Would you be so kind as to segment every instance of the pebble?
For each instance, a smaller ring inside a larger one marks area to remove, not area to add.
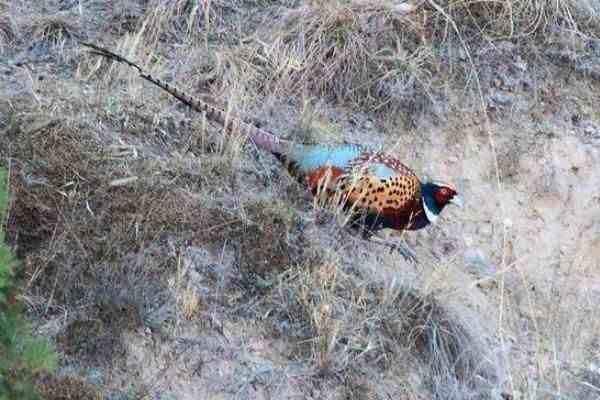
[[[527,69],[527,64],[525,62],[519,61],[520,62],[515,62],[514,65],[515,68],[523,72],[525,72]]]
[[[479,235],[486,237],[488,237],[492,235],[492,230],[491,223],[485,223],[480,226],[478,230]]]
[[[585,47],[587,50],[591,50],[594,54],[595,55],[600,57],[600,40],[596,39],[591,39],[586,43]]]
[[[596,137],[600,136],[600,129],[599,129],[592,125],[589,125],[584,128],[584,133],[588,136]]]
[[[526,78],[522,80],[522,87],[524,91],[529,91],[534,87],[533,82],[531,79],[527,78]]]
[[[491,100],[497,104],[504,106],[507,106],[512,104],[513,103],[513,99],[510,95],[500,92],[496,92],[490,96]]]
[[[486,255],[482,249],[474,247],[471,247],[466,250],[464,254],[464,261],[466,265],[479,274],[486,275],[490,275],[494,274],[496,269],[491,262],[487,259]]]
[[[464,241],[467,246],[469,246],[473,244],[474,242],[473,238],[470,236],[465,235],[463,238]]]
[[[392,8],[392,12],[395,14],[404,16],[410,14],[415,11],[417,7],[413,4],[407,3],[402,3],[397,5],[396,5]]]

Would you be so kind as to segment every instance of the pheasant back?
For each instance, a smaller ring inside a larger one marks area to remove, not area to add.
[[[313,194],[365,217],[371,229],[388,228],[411,229],[411,222],[419,215],[421,196],[421,184],[414,172],[396,159],[392,158],[381,152],[376,152],[364,146],[353,144],[327,145],[303,145],[297,144],[289,147],[289,151],[279,156],[286,164],[290,173],[305,183]]]

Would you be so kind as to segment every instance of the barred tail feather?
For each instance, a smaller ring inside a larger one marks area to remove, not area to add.
[[[91,43],[81,42],[83,45],[92,49],[90,53],[102,56],[125,64],[137,70],[139,74],[139,76],[157,86],[194,110],[201,113],[205,113],[207,118],[223,126],[228,133],[232,133],[239,132],[243,135],[247,136],[256,146],[273,154],[279,157],[285,152],[288,146],[288,142],[265,130],[252,126],[237,118],[231,118],[227,121],[226,112],[194,97],[175,87],[153,76],[145,71],[142,67],[126,58],[106,49]]]

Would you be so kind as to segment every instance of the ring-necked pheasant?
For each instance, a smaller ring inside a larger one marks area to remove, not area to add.
[[[438,182],[421,183],[413,171],[391,155],[356,144],[323,145],[319,144],[301,144],[282,139],[267,131],[245,123],[239,119],[231,118],[225,127],[228,132],[238,132],[245,136],[258,147],[269,152],[283,162],[291,174],[306,184],[313,195],[344,208],[368,238],[376,231],[385,228],[401,231],[406,230],[417,230],[435,222],[444,207],[450,203],[462,206],[461,200],[454,188],[446,184]],[[225,126],[227,113],[189,95],[167,83],[152,76],[137,64],[104,48],[88,43],[81,43],[92,49],[90,52],[128,65],[136,69],[141,77],[164,90],[197,112],[204,113],[208,119]],[[397,249],[407,259],[417,260],[411,250],[383,242]]]

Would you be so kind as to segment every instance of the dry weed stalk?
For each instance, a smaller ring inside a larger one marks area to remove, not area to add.
[[[57,96],[51,112],[77,112],[53,125],[29,121],[26,117],[46,121],[45,103],[7,97],[18,106],[14,119],[0,121],[7,128],[0,131],[4,159],[11,159],[11,185],[15,197],[7,230],[22,259],[31,309],[74,316],[81,304],[99,308],[96,296],[110,286],[112,291],[158,293],[156,302],[163,304],[168,290],[159,284],[178,273],[176,260],[161,248],[166,240],[193,240],[195,245],[235,254],[237,264],[235,288],[223,285],[223,298],[236,291],[244,293],[230,302],[222,320],[245,317],[274,327],[292,349],[289,362],[316,373],[314,387],[345,377],[358,397],[367,386],[383,398],[389,385],[404,385],[410,398],[464,399],[474,386],[484,387],[506,368],[511,393],[528,399],[548,396],[592,398],[600,393],[597,363],[598,309],[592,291],[583,290],[577,278],[593,279],[593,266],[579,272],[582,260],[574,259],[547,266],[551,273],[547,290],[536,285],[540,280],[528,274],[524,260],[510,260],[511,229],[500,227],[501,264],[486,293],[477,291],[477,281],[465,286],[464,274],[443,283],[469,299],[477,294],[494,304],[497,312],[477,311],[474,324],[464,317],[471,311],[456,305],[455,293],[408,289],[389,281],[381,283],[364,274],[367,266],[341,252],[330,260],[308,260],[310,255],[331,251],[325,244],[302,242],[294,209],[273,202],[282,188],[257,186],[257,182],[273,185],[272,177],[250,162],[241,169],[241,141],[226,140],[201,117],[191,122],[173,107],[164,110],[164,98],[141,95],[132,75],[83,62],[80,69],[118,79],[132,77],[127,97],[117,89],[95,96],[103,101]],[[466,53],[474,79],[478,79],[477,43],[508,39],[530,45],[551,37],[558,29],[586,39],[598,37],[598,10],[585,1],[427,1],[420,3],[414,14],[399,16],[386,6],[318,0],[289,12],[284,24],[273,27],[272,39],[210,49],[216,61],[205,82],[229,94],[218,100],[228,104],[229,113],[241,113],[264,99],[333,98],[358,104],[362,110],[383,110],[420,98],[434,102],[437,81],[452,82],[452,76],[439,76],[446,52],[458,44]],[[123,54],[136,55],[158,75],[182,75],[172,67],[184,63],[174,57],[159,57],[175,40],[204,55],[208,34],[220,20],[219,9],[225,2],[212,1],[209,10],[200,10],[200,2],[149,2],[164,13],[145,5],[134,9],[135,30],[114,38]],[[29,24],[9,13],[8,2],[0,0],[0,47],[8,49],[24,37],[46,43],[60,43],[78,34],[79,27],[70,16],[35,18]],[[185,325],[212,305],[179,275],[180,280],[171,303]],[[477,89],[489,145],[496,151],[496,136],[485,107],[485,88]],[[494,359],[482,341],[498,342],[508,355],[506,366]],[[491,177],[503,191],[502,164],[496,156]],[[74,340],[89,325],[68,322]],[[489,320],[496,330],[496,339],[476,325]],[[124,314],[122,309],[111,305],[103,316]],[[517,150],[499,148],[496,153],[509,155]],[[308,109],[306,125],[312,126],[313,111]],[[512,271],[517,275],[517,284],[506,281]],[[423,376],[422,382],[410,381],[411,374]],[[205,33],[202,53],[195,39],[201,39]],[[198,87],[196,73],[188,86]],[[462,265],[449,265],[448,270],[460,270]],[[135,274],[123,266],[137,265]],[[406,271],[394,271],[401,280]],[[501,204],[498,214],[507,215]],[[192,64],[200,62],[189,55]]]
[[[33,38],[34,42],[45,43],[55,46],[61,45],[66,41],[78,37],[80,28],[78,23],[69,15],[57,13],[53,15],[42,15],[44,14],[30,16],[27,20],[23,22],[24,28]]]
[[[6,14],[0,13],[0,54],[4,53],[13,43],[16,38],[15,28],[13,23],[10,17]]]

